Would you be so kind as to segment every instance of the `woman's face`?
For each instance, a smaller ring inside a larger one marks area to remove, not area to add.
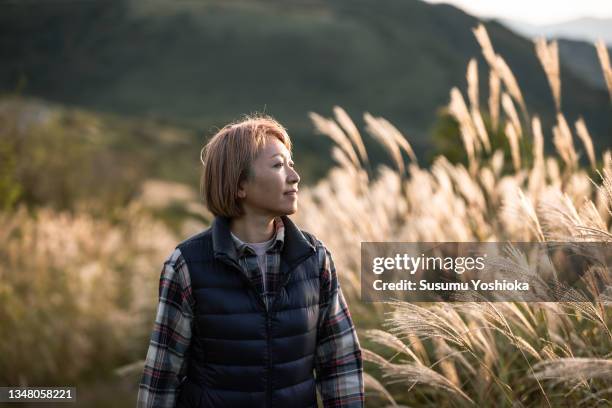
[[[291,159],[290,153],[283,143],[275,137],[269,136],[262,149],[251,165],[251,177],[242,183],[237,195],[241,198],[245,214],[275,216],[294,214],[297,210],[297,193],[300,177],[293,167],[294,163]]]

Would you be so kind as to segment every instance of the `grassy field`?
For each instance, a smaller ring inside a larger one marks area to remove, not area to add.
[[[366,361],[367,406],[432,406],[441,407],[488,406],[556,407],[561,406],[611,406],[612,345],[609,291],[589,303],[568,303],[366,304],[360,301],[359,262],[360,241],[546,241],[562,238],[611,242],[612,196],[612,153],[593,150],[585,121],[567,122],[560,108],[561,89],[555,43],[539,42],[535,48],[558,108],[554,129],[542,129],[538,115],[525,104],[522,91],[511,70],[490,43],[484,27],[473,28],[487,64],[488,77],[478,79],[474,61],[467,66],[467,90],[451,89],[448,110],[460,129],[467,162],[453,164],[444,156],[437,157],[429,168],[421,168],[410,144],[385,118],[364,114],[365,132],[387,149],[395,167],[372,168],[359,130],[343,109],[336,106],[333,118],[311,113],[310,117],[317,130],[334,141],[332,155],[337,164],[322,181],[300,189],[300,211],[292,218],[304,229],[317,235],[331,251],[363,345]],[[43,197],[31,208],[19,205],[0,214],[0,332],[8,333],[0,344],[0,383],[15,385],[79,385],[79,406],[133,406],[157,300],[157,286],[163,260],[180,240],[206,227],[211,218],[190,186],[164,180],[138,180],[137,190],[105,214],[95,204],[95,189],[86,197],[74,196],[75,203],[67,209],[46,204]],[[599,47],[601,61],[612,99],[612,71],[604,47]],[[27,150],[32,156],[14,158],[13,169],[25,166],[36,158],[34,150]],[[556,155],[544,155],[544,138],[552,137]],[[488,84],[487,104],[479,104],[480,83]],[[16,184],[6,177],[3,191],[14,191]],[[71,174],[59,161],[57,175]],[[580,167],[578,157],[587,157],[590,167]],[[44,176],[44,166],[32,174]]]

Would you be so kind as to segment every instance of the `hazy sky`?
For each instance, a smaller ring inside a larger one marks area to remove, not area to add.
[[[431,3],[450,3],[474,15],[481,17],[496,17],[517,20],[534,24],[548,24],[583,17],[591,17],[608,18],[612,17],[612,0],[424,0]]]

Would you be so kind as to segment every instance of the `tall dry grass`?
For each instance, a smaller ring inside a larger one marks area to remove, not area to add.
[[[604,76],[605,82],[607,86],[610,96],[612,103],[612,68],[606,45],[603,40],[596,41],[596,48],[598,57],[601,65]]]
[[[381,166],[376,175],[366,173],[364,162],[356,163],[351,144],[359,133],[341,108],[334,107],[334,119],[311,114],[319,131],[340,143],[339,166],[313,188],[303,190],[297,222],[317,235],[331,248],[353,314],[360,323],[361,340],[366,346],[368,401],[369,406],[500,406],[608,406],[612,404],[612,344],[610,304],[612,287],[589,302],[577,297],[564,302],[439,303],[435,304],[392,303],[365,305],[359,301],[360,241],[592,241],[612,243],[612,155],[609,150],[597,157],[584,119],[577,120],[574,135],[562,112],[557,44],[538,40],[534,45],[551,87],[558,118],[552,129],[544,130],[537,114],[529,114],[517,81],[502,57],[496,53],[483,25],[473,30],[490,70],[487,111],[479,103],[476,60],[469,61],[467,72],[467,101],[458,87],[451,90],[449,110],[459,124],[460,136],[467,153],[468,165],[450,163],[444,156],[436,157],[431,168],[423,169],[402,145],[410,146],[404,137],[383,119],[364,114],[365,130],[386,148],[396,168]],[[488,135],[479,122],[485,116],[502,125],[510,146],[514,172],[503,173],[504,152],[487,152]],[[533,161],[522,160],[519,143],[524,138],[531,137]],[[579,154],[585,154],[598,175],[593,179],[578,163]],[[547,157],[544,153],[545,137],[550,139],[558,155]],[[604,76],[610,77],[607,56],[598,45]],[[612,285],[609,268],[598,272]],[[375,327],[377,319],[384,319],[384,326],[365,330],[365,326]],[[352,133],[344,136],[334,120]],[[517,266],[523,260],[517,252]]]
[[[13,386],[40,385],[64,385],[88,378],[98,379],[142,353],[151,330],[160,269],[164,259],[176,243],[176,236],[163,224],[147,215],[135,201],[115,216],[115,222],[97,219],[83,211],[79,213],[58,212],[43,208],[32,214],[23,207],[12,213],[0,213],[0,333],[4,334],[0,346],[0,383]]]

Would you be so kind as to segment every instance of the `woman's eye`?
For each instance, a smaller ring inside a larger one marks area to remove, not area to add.
[[[281,162],[282,163],[278,163],[273,166],[275,167],[279,167],[279,168],[283,166],[283,163]]]

